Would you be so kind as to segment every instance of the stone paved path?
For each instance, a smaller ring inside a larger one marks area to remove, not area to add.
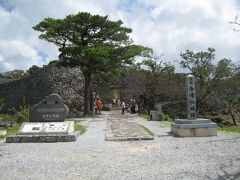
[[[124,115],[118,115],[119,111],[115,111],[115,113],[112,113],[110,117],[109,116],[107,126],[108,128],[105,136],[105,140],[110,141],[126,141],[145,140],[152,140],[155,138],[145,129],[147,128],[135,122],[129,122],[129,118],[125,118],[128,116]],[[137,117],[137,115],[134,116]]]

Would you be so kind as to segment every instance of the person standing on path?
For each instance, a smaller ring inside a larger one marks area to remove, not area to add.
[[[96,106],[96,114],[101,114],[102,103],[98,97],[95,104]]]
[[[121,104],[122,114],[124,114],[125,108],[125,103],[123,99]]]

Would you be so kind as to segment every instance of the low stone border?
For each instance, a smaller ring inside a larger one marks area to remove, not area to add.
[[[6,143],[45,143],[62,142],[71,142],[76,141],[77,137],[79,136],[79,132],[75,131],[66,135],[67,134],[60,134],[42,135],[13,135],[6,137]]]

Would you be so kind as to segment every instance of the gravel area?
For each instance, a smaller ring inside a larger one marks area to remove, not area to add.
[[[105,179],[166,179],[240,179],[240,135],[220,132],[218,132],[218,136],[214,137],[194,138],[178,138],[173,136],[169,133],[170,129],[170,124],[165,122],[146,121],[139,117],[129,114],[121,115],[119,111],[105,112],[101,116],[94,118],[88,118],[80,119],[84,125],[88,126],[86,133],[78,138],[76,142],[60,143],[28,143],[10,144],[4,143],[4,140],[0,140],[0,180],[11,179],[89,179],[96,180]],[[155,135],[154,140],[142,141],[105,141],[105,133],[107,130],[107,122],[112,116],[125,116],[124,121],[135,122],[143,125],[152,131]]]

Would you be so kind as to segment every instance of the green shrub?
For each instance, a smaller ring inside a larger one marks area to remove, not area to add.
[[[85,133],[86,131],[86,127],[82,125],[78,122],[75,122],[74,126],[75,130],[80,132],[81,135]]]
[[[171,119],[168,114],[162,113],[160,113],[160,121],[171,121]]]
[[[229,132],[240,133],[240,125],[236,125],[238,126],[228,126],[218,127],[218,130]]]
[[[27,122],[29,119],[29,115],[30,107],[26,105],[22,105],[24,106],[20,106],[19,110],[13,109],[11,110],[14,115],[17,122],[18,123]]]
[[[110,107],[106,106],[103,106],[101,110],[104,111],[110,111]]]
[[[0,114],[0,120],[3,121],[8,121],[14,118],[10,115],[6,114]]]
[[[20,122],[25,122],[29,120],[29,116],[30,108],[31,107],[27,106],[23,105],[25,106],[20,106],[20,109],[17,113],[17,121]]]
[[[11,135],[16,134],[18,130],[20,127],[20,125],[16,124],[11,127],[5,128],[1,127],[0,130],[6,130],[7,132],[8,133],[4,136],[0,136],[0,139],[2,139],[6,137],[7,136]]]
[[[150,119],[148,114],[140,113],[138,115],[143,118],[147,120],[149,120]]]

